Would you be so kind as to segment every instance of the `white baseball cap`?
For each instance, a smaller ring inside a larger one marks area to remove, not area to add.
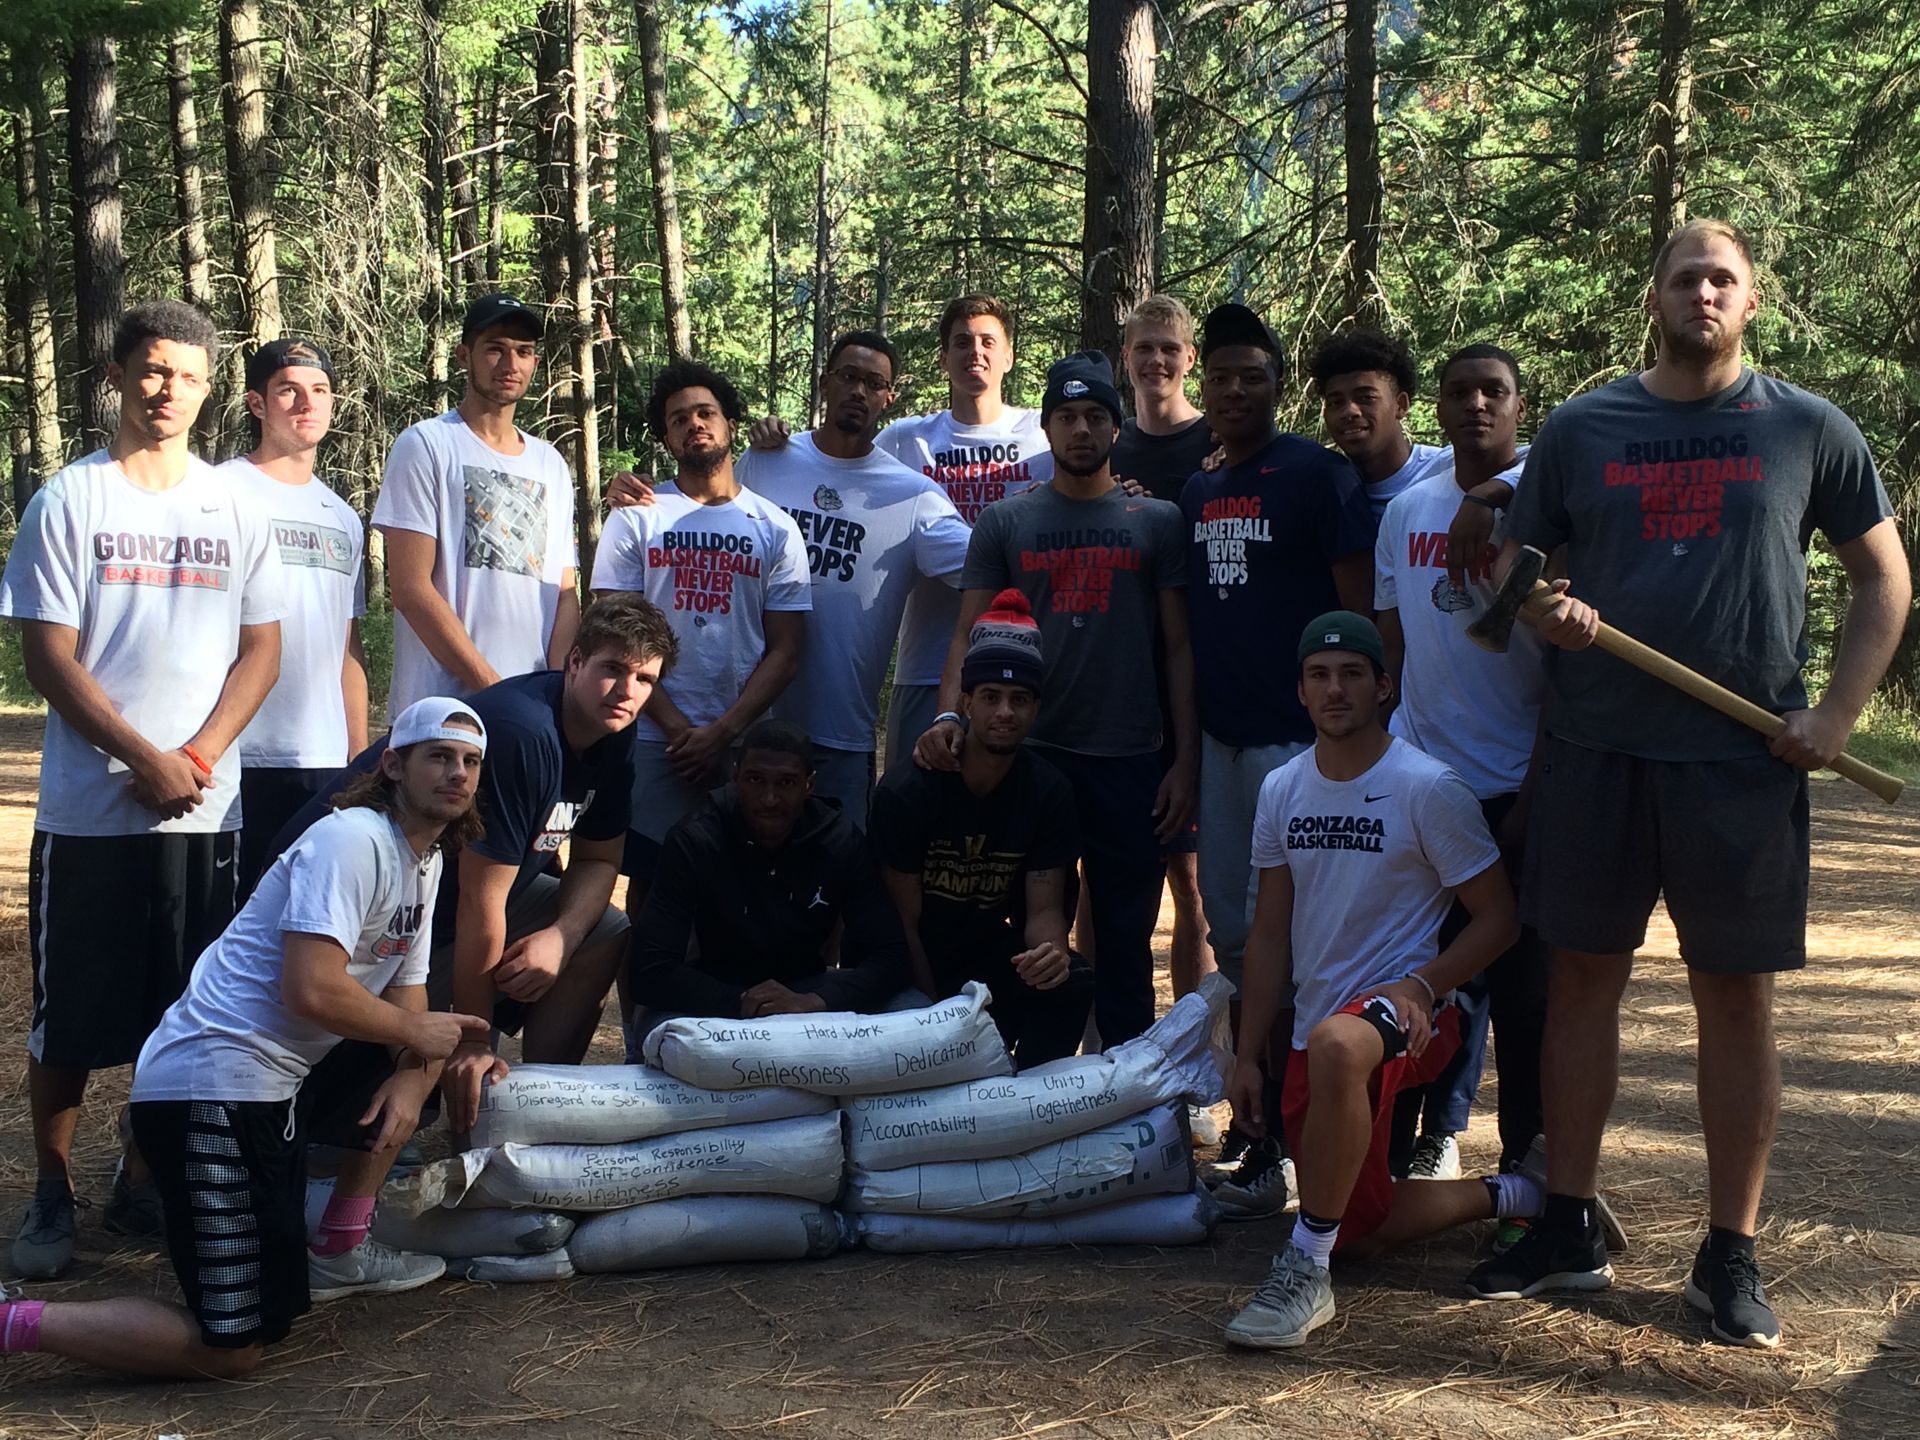
[[[485,727],[470,705],[458,700],[440,696],[428,696],[410,705],[394,720],[389,737],[389,748],[397,749],[428,740],[445,739],[476,745],[484,756],[486,748]],[[448,724],[456,718],[469,722],[472,728]]]

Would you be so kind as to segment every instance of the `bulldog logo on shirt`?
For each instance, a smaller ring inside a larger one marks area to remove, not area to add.
[[[1472,609],[1475,603],[1472,593],[1453,585],[1444,572],[1435,581],[1431,591],[1432,604],[1443,613],[1455,613]]]
[[[813,491],[813,500],[816,507],[825,512],[836,512],[843,508],[843,501],[837,491],[830,486],[820,485]]]

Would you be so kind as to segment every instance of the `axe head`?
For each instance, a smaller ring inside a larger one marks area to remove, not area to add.
[[[1513,627],[1522,608],[1541,584],[1547,556],[1534,547],[1522,547],[1512,562],[1487,612],[1468,626],[1466,633],[1471,640],[1485,650],[1503,654],[1509,647]]]

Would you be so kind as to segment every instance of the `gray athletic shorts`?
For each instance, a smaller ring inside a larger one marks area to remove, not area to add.
[[[554,924],[558,914],[561,876],[542,872],[511,896],[507,902],[507,945]],[[443,940],[437,933],[429,964],[429,999],[433,1010],[449,1010],[452,1002],[454,936],[449,932]],[[629,919],[620,909],[610,904],[581,946],[594,946],[628,931]],[[496,1000],[495,1023],[504,1033],[517,1034],[525,1020],[526,1004],[501,996]]]
[[[1707,762],[1658,761],[1587,748],[1550,735],[1536,779],[1521,892],[1521,918],[1554,947],[1595,954],[1629,953],[1645,942],[1647,918],[1663,894],[1688,967],[1711,974],[1762,974],[1804,967],[1809,865],[1809,804],[1806,772],[1766,755]]]

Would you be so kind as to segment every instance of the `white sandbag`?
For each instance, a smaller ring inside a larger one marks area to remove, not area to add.
[[[565,1247],[575,1230],[575,1221],[570,1216],[549,1210],[459,1209],[432,1209],[418,1215],[406,1215],[384,1205],[376,1214],[371,1232],[372,1239],[397,1249],[452,1259],[546,1254]]]
[[[474,1150],[428,1165],[415,1175],[392,1182],[383,1194],[383,1203],[401,1214],[417,1214],[436,1206],[516,1207],[601,1211],[686,1195],[720,1193],[776,1193],[830,1201],[839,1189],[844,1162],[838,1112],[687,1132],[614,1146],[513,1145]]]
[[[692,1265],[801,1259],[832,1254],[843,1243],[839,1221],[832,1210],[811,1201],[780,1195],[706,1195],[656,1202],[586,1218],[578,1227],[568,1249],[575,1270],[582,1274],[633,1272]]]
[[[938,1163],[876,1171],[850,1165],[843,1208],[851,1212],[970,1215],[979,1218],[1067,1214],[1139,1195],[1184,1192],[1194,1184],[1191,1152],[1177,1107],[1165,1104],[1114,1126],[1107,1126],[1017,1156]]]
[[[919,1009],[874,1015],[843,1013],[775,1016],[751,1020],[684,1017],[666,1021],[651,1030],[643,1045],[646,1062],[691,1085],[721,1089],[785,1086],[831,1095],[862,1095],[1011,1074],[1012,1066],[996,1026],[985,1011],[991,996],[984,985],[971,981],[957,997]]]
[[[1189,1245],[1204,1242],[1219,1217],[1219,1206],[1202,1187],[1184,1194],[1147,1196],[1077,1213],[1049,1218],[986,1219],[954,1216],[863,1214],[848,1217],[857,1242],[871,1249],[895,1254],[1073,1245]]]
[[[823,1113],[832,1103],[818,1094],[796,1089],[771,1088],[719,1090],[697,1088],[653,1068],[635,1065],[519,1065],[502,1080],[484,1088],[470,1143],[476,1146],[496,1146],[511,1143],[597,1145],[616,1144],[690,1130]]]
[[[524,1283],[573,1279],[575,1270],[565,1248],[546,1253],[481,1256],[456,1260],[448,1266],[450,1272],[465,1280],[501,1283]]]
[[[847,1100],[849,1161],[867,1171],[1023,1154],[1062,1139],[1115,1123],[1164,1103],[1213,1104],[1223,1097],[1223,1077],[1209,1043],[1216,1008],[1225,1008],[1232,986],[1211,975],[1142,1035],[1100,1055],[1084,1056],[1038,1066],[1014,1076]]]

